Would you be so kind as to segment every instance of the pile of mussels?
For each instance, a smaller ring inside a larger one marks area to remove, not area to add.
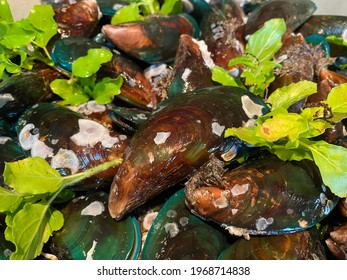
[[[346,63],[347,48],[329,45],[323,38],[328,35],[342,36],[347,31],[347,17],[313,15],[316,8],[313,2],[306,0],[239,1],[229,0],[183,0],[183,13],[167,16],[159,15],[149,16],[143,20],[113,25],[109,22],[116,10],[128,2],[106,0],[70,1],[41,1],[53,5],[59,33],[50,41],[50,52],[57,69],[39,64],[32,70],[13,75],[0,84],[0,170],[2,175],[5,163],[35,156],[41,156],[62,174],[73,174],[118,157],[124,158],[121,164],[73,186],[75,197],[70,201],[55,205],[64,215],[65,221],[62,229],[54,233],[43,249],[42,258],[75,259],[347,259],[347,200],[334,196],[323,184],[318,170],[312,162],[282,161],[262,150],[250,147],[235,138],[224,138],[224,129],[232,127],[239,127],[268,110],[267,105],[262,99],[238,88],[219,85],[211,79],[211,68],[216,65],[225,68],[232,76],[243,70],[228,67],[229,60],[243,54],[248,37],[261,27],[268,19],[281,17],[286,21],[287,29],[279,55],[287,55],[281,63],[284,70],[269,87],[269,94],[279,87],[303,80],[313,81],[318,84],[318,93],[298,103],[297,110],[311,102],[319,102],[338,84],[347,83],[347,71],[339,69],[337,63]],[[60,69],[70,72],[73,60],[86,54],[89,48],[109,48],[113,53],[113,59],[101,67],[97,78],[123,76],[121,91],[111,104],[103,105],[90,101],[79,106],[62,106],[57,104],[59,97],[52,93],[49,85],[51,81],[62,76]],[[327,142],[345,146],[343,122],[324,135]],[[4,237],[5,223],[2,216],[0,222],[0,259],[7,259],[14,248]],[[317,41],[329,51],[331,59],[317,60]],[[241,163],[229,159],[251,153],[252,157]]]

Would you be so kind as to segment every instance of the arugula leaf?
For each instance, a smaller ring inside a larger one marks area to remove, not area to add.
[[[121,7],[113,16],[111,19],[111,24],[118,24],[122,23],[135,21],[139,20],[143,20],[147,16],[153,14],[173,15],[183,12],[183,5],[182,0],[166,0],[162,1],[152,0],[134,0],[136,1],[131,1],[132,3],[126,6]]]
[[[98,49],[92,49],[88,50],[88,52],[86,56],[84,56],[80,57],[73,62],[72,67],[72,72],[73,76],[84,78],[86,78],[90,77],[96,73],[99,69],[102,64],[108,62],[112,59],[112,52],[106,49],[100,48]]]
[[[290,85],[279,88],[276,90],[268,97],[267,102],[271,104],[272,110],[282,107],[288,109],[291,105],[308,96],[316,92],[317,90],[317,84],[313,82],[309,81],[301,81],[299,82],[290,84]]]
[[[214,66],[212,69],[212,80],[221,84],[225,86],[232,86],[244,88],[244,86],[227,72],[225,69],[219,66]]]
[[[119,75],[116,79],[112,79],[108,77],[103,78],[103,80],[96,84],[93,91],[91,95],[94,100],[100,104],[106,104],[111,103],[114,98],[114,96],[120,94],[120,89],[123,82],[123,78]]]
[[[343,147],[330,144],[324,141],[305,141],[303,145],[309,149],[312,153],[314,160],[320,171],[324,184],[329,187],[332,192],[336,195],[340,197],[347,197],[347,160],[346,162],[347,154],[347,149]]]
[[[13,16],[9,5],[7,1],[8,0],[4,0],[0,1],[0,22],[2,21],[9,22],[13,22]]]
[[[276,18],[268,20],[264,24],[264,26],[251,35],[246,45],[245,52],[252,55],[252,56],[256,57],[259,62],[268,61],[272,59],[277,51],[281,48],[282,44],[281,40],[286,30],[286,25],[284,19],[280,18]]]
[[[64,220],[63,215],[58,211],[52,208],[52,203],[57,200],[65,200],[73,197],[71,191],[66,191],[65,188],[93,175],[106,170],[111,167],[120,164],[122,160],[118,158],[79,173],[63,177],[43,159],[39,157],[32,157],[17,162],[9,163],[5,163],[4,182],[14,190],[8,190],[0,187],[0,212],[6,214],[6,223],[5,238],[14,243],[16,247],[16,251],[11,254],[11,259],[33,259],[41,253],[42,248],[54,231],[58,230],[63,226]]]
[[[46,243],[54,231],[58,230],[63,226],[64,220],[62,213],[56,210],[51,209],[49,204],[45,203],[38,203],[34,204],[27,204],[20,210],[14,214],[6,217],[7,227],[5,231],[5,238],[15,244],[17,250],[10,255],[10,260],[33,259],[41,253],[44,243]]]
[[[52,169],[45,159],[38,157],[34,157],[32,158],[28,158],[18,161],[5,164],[4,175],[7,184],[20,193],[39,194],[49,192],[53,192],[57,191],[60,186],[62,182],[61,176],[57,170]]]

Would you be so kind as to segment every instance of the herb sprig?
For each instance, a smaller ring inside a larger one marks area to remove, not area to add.
[[[181,0],[165,0],[161,3],[157,0],[128,0],[131,4],[124,6],[117,11],[111,20],[111,24],[119,24],[121,23],[142,20],[147,16],[153,14],[171,15],[180,13],[183,9],[183,5]]]
[[[63,192],[67,187],[72,185],[95,174],[121,163],[122,159],[117,159],[102,164],[77,174],[62,176],[46,162],[46,160],[40,157],[34,157],[14,162],[5,164],[4,177],[4,181],[12,189],[7,189],[0,187],[0,212],[6,213],[6,223],[5,238],[15,244],[17,250],[11,254],[10,259],[14,260],[23,259],[34,259],[41,253],[43,246],[49,239],[53,232],[58,230],[64,225],[64,218],[61,212],[53,207],[53,203],[60,198]]]
[[[71,78],[69,79],[57,79],[51,82],[50,86],[53,92],[58,95],[64,100],[59,103],[63,105],[69,104],[72,105],[78,105],[88,101],[91,98],[100,104],[104,104],[111,103],[115,95],[118,95],[124,79],[120,75],[116,78],[105,77],[99,82],[96,81],[96,75],[101,65],[102,64],[108,62],[112,59],[112,52],[106,49],[100,48],[98,49],[90,49],[86,56],[80,57],[73,62]]]

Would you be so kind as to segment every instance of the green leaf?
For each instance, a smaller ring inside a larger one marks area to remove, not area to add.
[[[8,24],[7,26],[6,35],[2,38],[1,38],[0,42],[5,48],[12,49],[25,47],[35,38],[35,34],[31,31],[24,30],[19,22],[14,22],[16,23]]]
[[[334,113],[347,113],[347,83],[343,83],[345,84],[340,84],[340,85],[333,88],[332,89],[328,96],[326,101],[329,106]]]
[[[342,46],[347,46],[347,42],[344,38],[340,37],[336,37],[335,35],[330,35],[332,36],[328,36],[327,35],[326,40],[330,43],[336,44]]]
[[[42,48],[45,48],[49,41],[57,32],[58,26],[54,19],[55,14],[53,9],[51,5],[35,5],[31,10],[27,20],[37,29],[36,37],[34,41],[35,44]]]
[[[51,193],[57,191],[62,183],[62,178],[58,171],[52,168],[43,158],[39,157],[31,157],[33,158],[28,158],[18,161],[5,164],[4,174],[4,179],[5,183],[15,190],[20,193],[34,194]]]
[[[251,35],[247,43],[245,52],[251,54],[257,58],[260,62],[272,59],[275,53],[281,48],[282,44],[281,40],[286,30],[286,25],[284,19],[280,18],[275,18],[269,20],[265,22],[264,26]]]
[[[3,213],[8,213],[6,212],[12,213],[16,211],[22,202],[23,200],[23,195],[15,191],[6,189],[1,187],[0,188],[0,212]]]
[[[94,100],[100,104],[107,104],[112,102],[114,98],[114,96],[120,94],[120,89],[122,85],[124,79],[120,76],[117,77],[119,78],[114,79],[107,77],[103,78],[103,80],[97,83],[92,93],[92,96]]]
[[[160,9],[160,14],[168,15],[172,15],[181,13],[183,9],[183,5],[181,0],[165,0],[163,4]]]
[[[332,192],[336,195],[340,197],[347,197],[347,160],[346,162],[347,154],[347,149],[343,147],[330,144],[324,141],[318,141],[316,142],[309,141],[305,142],[306,146],[312,153],[314,160],[320,171],[324,184],[329,187]]]
[[[225,86],[232,86],[244,88],[241,84],[240,86],[240,82],[237,82],[235,78],[230,75],[225,69],[219,66],[214,66],[212,69],[212,80],[221,84]]]
[[[99,49],[92,49],[88,50],[88,52],[86,56],[80,57],[74,61],[73,65],[72,66],[72,74],[77,77],[85,78],[90,77],[96,73],[99,69],[101,65],[102,64],[108,62],[112,59],[112,52],[106,49],[101,48]]]
[[[141,20],[144,18],[140,13],[139,4],[137,3],[132,3],[132,4],[125,6],[124,6],[118,10],[117,11],[113,16],[111,20],[111,24],[113,25],[122,23],[126,22],[130,22],[134,21]]]
[[[317,90],[317,84],[313,82],[307,81],[301,81],[299,82],[290,84],[290,85],[279,88],[272,93],[266,101],[271,104],[272,110],[281,107],[288,109],[291,105],[308,96],[316,92]]]
[[[287,138],[291,141],[298,139],[298,137],[309,129],[308,120],[295,113],[290,113],[282,114],[284,113],[279,113],[266,120],[265,122],[256,128],[257,134],[264,139],[269,142],[273,142],[279,140],[283,138]]]
[[[11,10],[9,5],[7,1],[8,0],[1,0],[0,3],[0,20],[2,20],[9,23],[12,22],[13,22],[13,18]]]
[[[54,231],[58,230],[63,226],[64,220],[63,215],[57,210],[51,210],[48,204],[39,203],[35,204],[27,204],[19,211],[9,218],[7,215],[6,219],[7,227],[5,231],[5,238],[16,245],[16,251],[12,253],[10,259],[13,260],[28,260],[33,259],[41,253],[44,243],[46,243]]]
[[[53,92],[61,97],[64,101],[60,102],[63,106],[64,105],[68,104],[76,106],[86,102],[90,99],[88,95],[85,94],[81,86],[77,83],[70,81],[72,80],[60,79],[56,79],[51,82],[50,87]]]

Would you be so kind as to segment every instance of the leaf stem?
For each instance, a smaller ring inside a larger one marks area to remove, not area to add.
[[[82,172],[71,175],[65,176],[63,177],[62,188],[72,185],[82,180],[92,176],[98,173],[106,170],[114,166],[121,164],[122,160],[122,158],[117,158],[113,160],[108,162],[104,163]]]

